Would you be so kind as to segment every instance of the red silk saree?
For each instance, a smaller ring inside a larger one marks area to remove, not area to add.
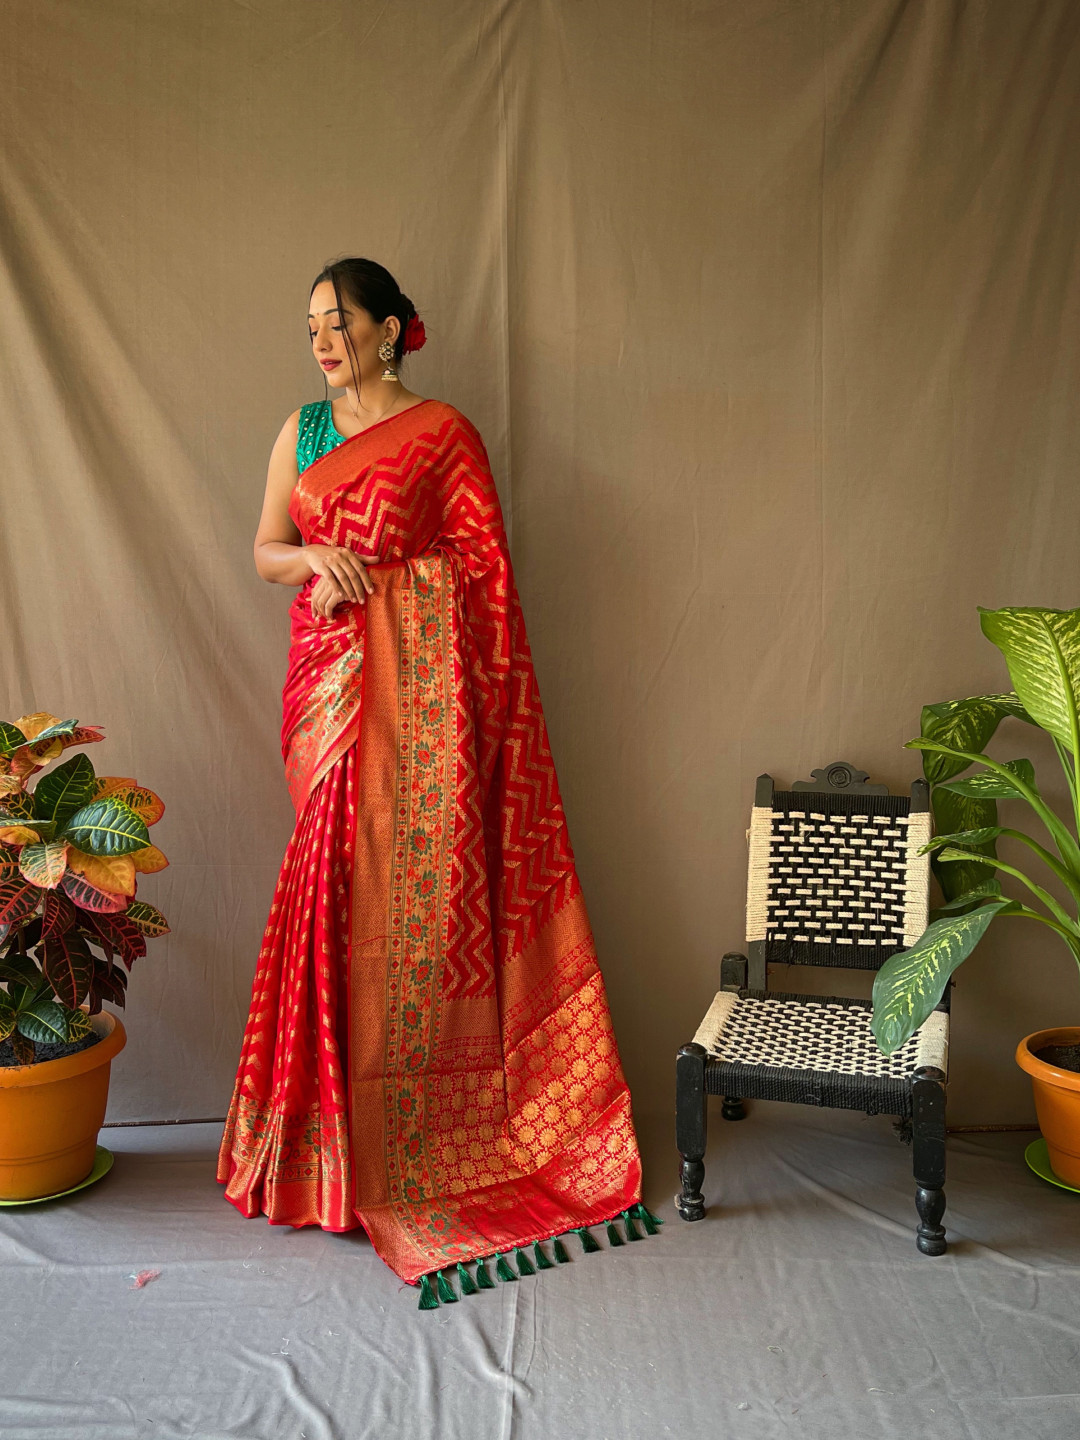
[[[217,1169],[226,1196],[244,1215],[344,1232],[362,1225],[380,1255],[404,1281],[422,1284],[422,1306],[457,1297],[440,1271],[456,1264],[463,1291],[477,1288],[465,1266],[496,1257],[499,1277],[513,1279],[502,1252],[516,1251],[521,1273],[532,1273],[520,1247],[533,1244],[537,1264],[551,1265],[539,1243],[577,1229],[587,1250],[597,1247],[585,1228],[622,1216],[629,1239],[656,1220],[640,1204],[641,1167],[626,1087],[567,830],[494,483],[481,436],[464,415],[448,404],[429,399],[337,445],[303,471],[289,509],[306,542],[339,545],[380,557],[366,603],[340,605],[329,622],[313,618],[308,581],[294,599],[281,735],[287,780],[297,815],[271,905]]]

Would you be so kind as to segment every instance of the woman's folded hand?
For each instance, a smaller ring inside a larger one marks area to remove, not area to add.
[[[330,589],[322,589],[319,604],[324,605],[336,592],[336,596],[326,613],[328,619],[335,606],[343,600],[361,603],[374,588],[366,572],[365,565],[378,563],[378,557],[358,555],[346,547],[314,544],[304,546],[302,552],[312,571],[320,579],[312,591],[312,608],[316,611],[316,598],[324,581]]]
[[[319,577],[310,592],[310,605],[313,616],[317,619],[332,619],[334,611],[339,604],[351,600],[336,581],[327,577]],[[362,588],[361,595],[366,593]]]

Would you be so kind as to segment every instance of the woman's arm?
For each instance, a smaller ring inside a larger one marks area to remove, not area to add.
[[[299,414],[299,409],[289,416],[278,435],[271,452],[262,512],[254,543],[255,566],[259,575],[267,581],[293,586],[302,585],[314,574],[328,581],[319,593],[317,610],[328,617],[342,600],[360,601],[373,589],[361,559],[374,564],[377,557],[361,557],[344,547],[305,544],[288,511],[289,501],[299,478],[296,457]]]
[[[296,460],[296,449],[299,413],[297,409],[285,422],[273,446],[269,462],[263,507],[254,543],[255,566],[260,577],[268,581],[295,586],[301,585],[314,573],[306,557],[301,535],[288,512],[289,501],[299,478]]]

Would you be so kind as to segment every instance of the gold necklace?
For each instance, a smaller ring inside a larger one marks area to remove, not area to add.
[[[387,416],[397,403],[397,399],[401,398],[399,394],[387,409],[369,423],[372,425],[377,423]],[[350,406],[355,416],[358,420],[360,413],[358,409],[354,409]]]

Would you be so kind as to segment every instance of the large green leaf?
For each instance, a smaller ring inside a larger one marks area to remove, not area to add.
[[[52,1000],[38,999],[27,1008],[20,1008],[17,1019],[17,1029],[21,1034],[38,1043],[67,1043],[84,1037],[92,1028],[87,1014],[79,1010],[70,1009]]]
[[[885,1055],[893,1053],[918,1029],[939,1002],[951,974],[970,955],[996,914],[1011,902],[1003,898],[993,900],[968,914],[944,917],[931,923],[914,946],[889,958],[878,971],[873,988],[873,1015],[871,1027],[880,1048]]]
[[[79,849],[94,855],[110,857],[129,854],[150,844],[147,826],[138,814],[124,802],[113,797],[106,797],[79,808],[66,822],[61,833]]]
[[[163,914],[154,906],[146,902],[134,900],[129,904],[125,913],[127,917],[143,935],[153,938],[171,932]]]
[[[988,799],[1014,798],[1021,797],[1022,792],[1015,786],[1011,785],[1006,777],[999,772],[986,770],[968,777],[940,782],[939,788],[970,797]],[[1029,760],[1019,759],[1000,763],[1003,768],[1013,774],[1030,789],[1037,791],[1033,766]]]
[[[932,790],[932,804],[935,828],[940,833],[947,834],[960,831],[997,828],[997,806],[994,800],[965,796],[934,786]],[[939,865],[936,856],[931,856],[932,869],[947,902],[993,879],[995,873],[991,867],[970,863],[966,865]],[[968,847],[992,858],[996,855],[995,840],[989,839]]]
[[[1037,607],[1006,608],[995,610],[979,607],[981,626],[985,635],[1003,652],[1018,698],[1034,722],[1051,733],[1074,756],[1078,749],[1078,695],[1080,691],[1080,609],[1060,610]]]
[[[67,868],[68,841],[63,839],[24,845],[20,853],[19,866],[22,876],[31,883],[43,889],[56,889]]]
[[[1033,723],[1014,693],[1007,693],[964,698],[922,707],[921,736],[958,750],[981,752],[993,736],[1003,718],[1011,716]],[[932,752],[923,752],[924,775],[932,784],[948,780],[966,768],[966,763],[954,757]]]
[[[40,973],[35,962],[29,956],[15,952],[9,952],[0,963],[0,980],[7,982],[15,982],[24,987],[36,985],[40,978]]]
[[[968,849],[984,847],[987,841],[995,840],[1006,832],[1003,826],[988,826],[945,834],[936,834],[924,845],[920,848],[920,854],[936,851],[948,845],[962,844]],[[981,853],[990,853],[983,849]]]
[[[73,734],[77,730],[79,722],[76,718],[59,721],[47,727],[34,736],[32,743],[37,744],[42,741]]]
[[[25,735],[18,727],[8,722],[0,722],[0,755],[10,755],[27,743]]]
[[[34,814],[36,818],[63,824],[90,800],[97,783],[93,764],[85,754],[77,754],[40,779],[33,792]]]
[[[16,824],[32,822],[34,816],[33,795],[25,790],[21,790],[0,798],[0,823],[7,823]]]
[[[970,907],[989,898],[998,898],[1002,894],[1000,882],[996,879],[991,879],[969,891],[962,893],[952,900],[937,908],[937,913],[956,911]]]

